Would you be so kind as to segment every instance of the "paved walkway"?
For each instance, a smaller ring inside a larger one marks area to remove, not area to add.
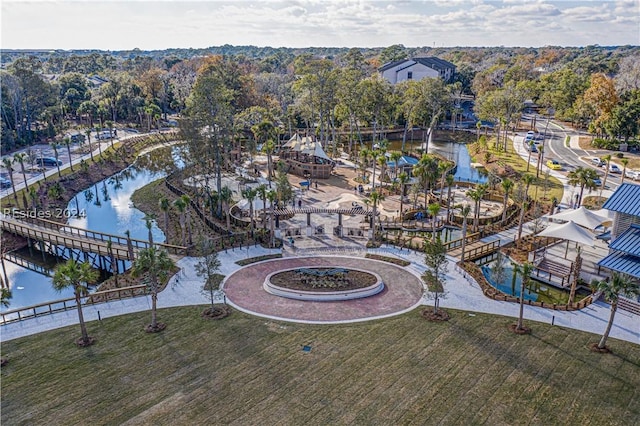
[[[505,316],[514,318],[518,316],[518,304],[496,301],[487,298],[483,295],[479,285],[455,266],[454,260],[450,259],[448,270],[445,297],[441,302],[442,307],[468,311],[470,315],[479,312]],[[609,305],[603,302],[597,302],[582,310],[570,312],[556,311],[535,307],[525,306],[525,321],[537,321],[562,327],[600,334],[604,331],[609,317]],[[179,306],[204,305],[210,302],[208,296],[202,292],[203,279],[195,274],[194,264],[198,262],[198,258],[186,257],[179,262],[181,270],[171,281],[169,287],[159,295],[158,308],[165,308]],[[62,327],[77,324],[77,312],[73,310],[0,326],[0,341],[5,341]],[[137,298],[84,307],[84,313],[87,321],[102,319],[134,312],[148,311],[150,307],[150,297]],[[640,344],[640,317],[619,309],[611,333],[612,337]],[[241,268],[235,264],[236,260],[277,252],[281,250],[268,250],[258,246],[220,253],[221,273],[228,276]],[[405,269],[418,277],[424,272],[425,268],[422,264],[422,254],[387,246],[369,252],[395,256],[413,262]],[[283,315],[272,315],[263,312],[262,316],[284,320]],[[324,247],[323,252],[329,255],[334,254],[332,247]],[[432,301],[422,297],[421,304],[430,305]],[[337,245],[335,254],[344,255],[343,251]],[[313,239],[301,239],[296,244],[302,244],[306,240],[313,241]],[[301,318],[292,317],[285,320],[298,321]],[[403,312],[406,308],[399,308],[398,313]],[[233,300],[229,300],[230,304],[234,304]]]
[[[354,240],[340,239],[327,234],[321,236],[295,238],[295,248],[286,247],[283,254],[286,259],[312,255],[330,255],[361,260],[365,252],[385,254],[402,258],[412,263],[405,269],[418,278],[424,271],[423,255],[389,246],[368,250],[363,246],[365,239]],[[513,317],[518,317],[518,304],[496,301],[486,298],[477,283],[456,267],[454,258],[449,258],[449,271],[447,275],[446,294],[440,306],[468,311],[470,315],[477,312]],[[609,305],[603,302],[597,302],[580,311],[566,312],[526,306],[524,316],[527,321],[539,321],[558,326],[600,334],[604,331],[609,317]],[[159,295],[158,307],[163,308],[179,306],[202,305],[210,303],[208,295],[202,292],[203,279],[196,275],[194,265],[198,262],[197,258],[186,257],[179,261],[181,271],[173,277],[168,288]],[[77,313],[73,310],[0,326],[0,341],[5,341],[65,326],[77,324]],[[151,310],[149,296],[84,307],[85,318],[90,321],[131,313]],[[320,204],[329,207],[361,197],[351,193],[350,186],[342,187],[330,185],[320,181],[320,188],[304,192],[304,206]],[[619,309],[611,333],[612,337],[640,344],[640,317]],[[238,260],[281,251],[253,247],[220,252],[219,258],[222,264],[220,273],[228,277],[241,268],[234,263]],[[292,312],[268,312],[252,311],[251,307],[238,305],[233,299],[241,300],[231,294],[228,303],[242,310],[275,319],[294,321],[311,321]],[[486,237],[483,241],[501,240],[503,245],[513,240],[518,228],[513,228],[493,236]],[[314,222],[335,224],[335,217],[316,217]],[[370,312],[370,318],[394,313],[386,312]],[[517,151],[525,151],[519,139],[514,145]],[[397,308],[396,314],[406,311],[408,304]],[[353,321],[353,318],[338,318],[335,322]],[[433,302],[421,297],[420,303],[428,305]],[[523,234],[531,233],[529,225],[525,224]],[[562,181],[566,186],[566,177]]]

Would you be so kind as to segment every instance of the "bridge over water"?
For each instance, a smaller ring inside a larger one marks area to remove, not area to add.
[[[133,261],[139,250],[150,246],[149,241],[96,231],[84,229],[42,218],[18,218],[4,214],[0,216],[0,226],[3,231],[27,238],[33,241],[37,241],[64,248],[84,253],[90,253],[123,261]],[[186,253],[186,247],[154,242],[154,245],[165,249],[171,253],[178,254]]]

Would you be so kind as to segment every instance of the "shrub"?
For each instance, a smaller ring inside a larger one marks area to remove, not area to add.
[[[593,147],[600,149],[614,150],[618,150],[620,142],[616,139],[611,139],[595,138],[592,143]]]

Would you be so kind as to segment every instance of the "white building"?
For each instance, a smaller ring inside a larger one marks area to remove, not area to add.
[[[447,82],[452,81],[455,73],[455,65],[447,61],[434,57],[419,57],[417,58],[407,59],[388,63],[379,68],[379,71],[383,77],[392,84],[394,84],[409,80],[414,80],[418,81],[424,78],[440,78]]]

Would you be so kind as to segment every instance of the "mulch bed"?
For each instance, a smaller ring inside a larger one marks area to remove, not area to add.
[[[426,319],[433,322],[437,322],[448,321],[450,318],[450,316],[446,310],[440,309],[435,314],[432,308],[428,308],[421,311],[421,316]]]
[[[370,259],[383,261],[401,266],[407,266],[411,263],[407,261],[402,259],[386,256],[368,253],[364,257]]]
[[[516,334],[523,335],[527,334],[531,334],[531,329],[525,326],[523,326],[523,328],[519,330],[517,328],[517,324],[511,324],[509,327],[510,331],[511,331]]]
[[[165,323],[159,322],[158,322],[154,328],[151,324],[150,324],[146,326],[144,330],[145,330],[146,333],[155,333],[163,331],[167,326]]]
[[[607,354],[612,352],[607,346],[600,348],[598,347],[598,343],[592,343],[588,345],[591,352],[599,353],[603,354]]]
[[[75,343],[79,347],[88,347],[94,344],[97,340],[94,338],[90,336],[89,337],[87,341],[84,341],[82,337],[78,338]]]
[[[209,307],[202,312],[202,317],[208,319],[212,319],[217,320],[225,318],[231,314],[231,309],[229,306],[221,304],[217,304],[212,307]]]

